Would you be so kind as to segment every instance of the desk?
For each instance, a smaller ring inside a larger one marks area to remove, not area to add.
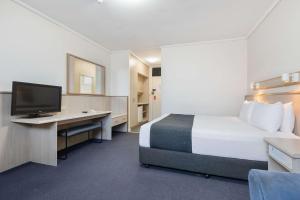
[[[15,118],[11,119],[12,122],[18,124],[22,126],[22,131],[24,134],[28,134],[28,138],[29,152],[28,162],[34,162],[53,166],[57,166],[57,134],[58,130],[65,126],[70,126],[74,124],[83,123],[87,121],[102,121],[103,125],[103,139],[107,140],[111,140],[112,135],[111,126],[112,121],[111,118],[111,111],[102,111],[100,112],[86,113],[64,114],[60,114],[49,117],[35,118]],[[95,139],[100,138],[100,133],[95,132]]]

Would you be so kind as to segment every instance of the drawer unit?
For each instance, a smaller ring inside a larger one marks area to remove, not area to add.
[[[122,116],[117,116],[112,118],[112,127],[122,124],[127,122],[127,115],[120,115]]]
[[[283,166],[289,170],[292,170],[293,168],[293,160],[292,158],[281,151],[279,150],[275,147],[271,145],[269,145],[269,155],[275,160]]]

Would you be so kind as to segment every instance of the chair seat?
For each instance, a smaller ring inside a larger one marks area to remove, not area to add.
[[[300,174],[283,172],[273,172],[257,170],[251,170],[249,174],[249,184],[251,200],[300,200]]]
[[[80,134],[86,132],[91,131],[96,129],[101,128],[101,124],[86,124],[88,125],[84,125],[75,127],[65,130],[60,131],[59,133],[60,135],[65,137],[66,136],[72,136]]]

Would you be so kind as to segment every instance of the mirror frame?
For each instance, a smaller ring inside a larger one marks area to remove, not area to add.
[[[94,96],[106,96],[106,67],[97,63],[94,62],[77,56],[69,53],[67,53],[67,71],[66,69],[67,75],[66,85],[67,87],[67,95],[77,95]],[[70,78],[70,57],[72,57],[80,60],[86,62],[93,64],[99,67],[103,68],[104,74],[104,93],[102,94],[86,94],[76,93],[70,92],[70,82],[69,84]]]

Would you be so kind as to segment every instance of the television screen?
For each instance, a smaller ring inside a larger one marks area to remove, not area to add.
[[[12,91],[11,115],[19,115],[23,114],[30,115],[40,114],[52,112],[61,112],[61,98],[62,88],[57,86],[44,85],[20,82],[13,82]]]

